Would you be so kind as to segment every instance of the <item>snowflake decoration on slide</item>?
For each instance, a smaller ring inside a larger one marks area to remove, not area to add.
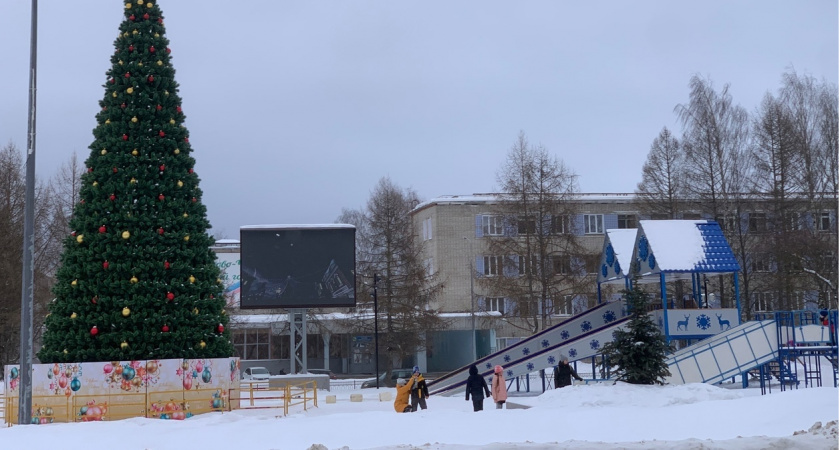
[[[485,365],[486,369],[490,369],[492,368],[492,364],[488,362]]]
[[[710,317],[704,314],[700,314],[696,319],[696,323],[699,329],[705,330],[711,327],[712,323]]]
[[[590,342],[590,348],[594,350],[596,350],[600,347],[600,343],[598,340],[594,339]]]
[[[526,356],[530,354],[530,349],[527,347],[526,347],[522,349],[522,351],[523,355],[527,355]]]
[[[604,323],[610,323],[616,320],[616,315],[614,311],[609,310],[605,312],[602,316],[603,317]]]
[[[550,344],[550,342],[546,339],[544,339],[541,341],[541,345],[543,348],[547,348]]]
[[[592,326],[590,322],[588,321],[583,321],[581,324],[581,328],[582,332],[586,332],[592,329]]]
[[[568,351],[569,356],[572,358],[576,357],[578,353],[576,349],[572,348]]]
[[[510,361],[511,359],[511,357],[509,355],[505,354],[503,358],[506,363]]]
[[[510,378],[514,377],[513,376],[513,372],[512,370],[508,370],[507,372],[507,376]]]
[[[547,358],[547,362],[551,365],[554,365],[556,361],[556,358],[554,356],[550,356]]]
[[[565,340],[569,339],[570,335],[570,333],[566,330],[562,330],[560,334],[562,339]]]
[[[534,364],[532,363],[527,363],[526,366],[527,370],[530,372],[534,370]]]

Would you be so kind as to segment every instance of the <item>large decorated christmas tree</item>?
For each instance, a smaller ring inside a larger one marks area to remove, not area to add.
[[[187,358],[216,358],[233,356],[225,313],[223,290],[207,230],[210,226],[202,200],[180,100],[161,10],[153,0],[133,1],[124,5],[124,15],[107,79],[82,185],[80,202],[75,208],[54,289],[55,301],[51,304],[39,357],[42,363]]]

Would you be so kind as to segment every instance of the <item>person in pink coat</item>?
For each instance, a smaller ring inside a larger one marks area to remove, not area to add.
[[[494,369],[494,375],[492,381],[491,389],[492,397],[496,405],[496,409],[502,409],[507,397],[507,385],[506,387],[502,366],[496,365]]]

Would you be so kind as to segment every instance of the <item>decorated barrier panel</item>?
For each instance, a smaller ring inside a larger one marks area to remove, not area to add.
[[[214,359],[184,359],[41,364],[33,365],[32,382],[32,424],[74,421],[116,420],[132,417],[150,417],[179,420],[206,412],[239,408],[228,403],[228,392],[240,387],[239,358],[218,358]],[[4,371],[6,406],[4,419],[8,423],[16,423],[18,398],[20,390],[20,366],[5,366]]]

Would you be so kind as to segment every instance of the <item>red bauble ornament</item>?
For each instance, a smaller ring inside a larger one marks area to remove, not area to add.
[[[130,78],[130,72],[126,72],[124,76],[126,78]]]
[[[115,80],[116,79],[112,78],[109,80],[110,84],[115,84]]]
[[[192,202],[197,202],[197,198],[196,197],[192,197]]]
[[[87,170],[89,173],[93,172],[93,170],[90,166]]]
[[[111,194],[109,197],[110,202],[111,201],[115,201],[115,194]]]
[[[158,104],[156,107],[157,112],[158,111],[162,110],[162,106]]]
[[[188,173],[192,174],[193,172],[193,168],[189,168],[191,169],[188,169]]]
[[[155,48],[154,46],[150,46],[149,49],[150,53],[154,53],[155,52]]]
[[[133,52],[134,49],[133,45],[130,45],[128,48],[129,52]]]
[[[164,263],[164,267],[167,271],[170,267],[170,263],[167,261],[165,261]]]
[[[165,165],[160,165],[159,168],[159,169],[162,173],[165,169]]]
[[[154,77],[150,75],[147,79],[149,81],[147,82],[152,82],[154,81]]]
[[[126,104],[124,103],[122,103],[121,106],[121,108],[126,108]]]
[[[159,135],[160,137],[164,137],[165,136],[165,132],[161,130],[160,132],[159,130]]]
[[[105,233],[106,231],[106,226],[103,225],[99,227],[99,233]]]
[[[180,113],[182,112],[182,108],[179,106],[176,107],[176,112]]]
[[[217,329],[217,330],[219,333],[223,333],[224,329],[224,326],[222,324],[218,324]]]
[[[129,17],[129,20],[134,21],[135,19],[135,17],[132,13]]]
[[[165,51],[168,55],[171,51],[170,48],[166,47]]]
[[[161,330],[163,331],[161,332],[169,332],[169,328],[167,324],[163,325]]]
[[[175,296],[173,293],[169,292],[168,292],[166,296],[169,301],[174,300]]]
[[[113,167],[112,171],[114,172],[112,173],[117,173],[118,171],[119,170],[115,167]]]
[[[157,231],[159,235],[163,235],[164,234],[164,230],[161,226]]]
[[[189,142],[189,138],[187,137],[185,137],[184,141],[188,143]]]
[[[103,106],[102,108],[102,112],[103,111],[107,110],[107,106]]]
[[[107,260],[103,262],[103,269],[108,269],[109,265],[109,263]]]
[[[143,16],[144,20],[149,20],[149,16],[150,17],[148,13],[145,13]]]
[[[94,336],[96,336],[98,334],[98,330],[96,326],[93,326],[91,330],[90,329],[90,334]]]
[[[160,195],[158,197],[159,201],[163,201],[165,198],[166,197],[162,194],[158,194]]]
[[[91,302],[93,304],[97,304],[98,297],[97,296],[93,296],[95,297],[92,297]]]
[[[71,236],[76,236],[76,232],[75,231],[71,231]]]
[[[128,140],[128,136],[125,134],[123,134],[122,137],[123,140],[126,141]]]
[[[162,18],[158,18],[158,23],[162,23],[161,24],[163,23],[163,19]]]

